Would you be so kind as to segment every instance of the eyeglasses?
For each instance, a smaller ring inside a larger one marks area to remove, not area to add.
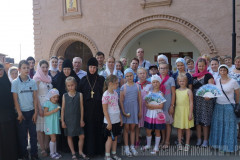
[[[144,53],[144,51],[138,51],[138,53]]]

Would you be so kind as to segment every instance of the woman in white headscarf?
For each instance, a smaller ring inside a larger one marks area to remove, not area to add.
[[[123,73],[121,71],[116,69],[115,60],[115,58],[114,57],[110,57],[107,59],[106,68],[103,72],[102,75],[106,80],[106,77],[112,74],[117,76],[118,78],[119,85],[116,91],[120,97],[120,88],[123,84],[124,82],[123,77]]]
[[[50,58],[50,64],[48,74],[52,79],[52,82],[53,88],[56,88],[56,83],[60,74],[59,70],[58,69],[58,58],[54,56]]]
[[[14,66],[13,66],[9,68],[8,73],[8,77],[10,81],[11,82],[18,77],[18,68]]]
[[[187,87],[192,90],[192,84],[193,82],[191,74],[187,72],[187,65],[184,59],[182,58],[178,58],[175,63],[176,63],[177,68],[177,72],[173,74],[172,78],[173,77],[174,78],[176,86],[176,90],[177,89],[180,87],[177,82],[177,78],[179,74],[185,74],[187,77],[188,81],[188,85]]]

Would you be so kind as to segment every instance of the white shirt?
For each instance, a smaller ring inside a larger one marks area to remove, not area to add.
[[[113,94],[112,94],[107,91],[105,91],[102,97],[102,104],[107,104],[108,106],[108,112],[110,119],[110,120],[112,124],[119,123],[120,121],[120,111],[118,103],[118,95],[116,91],[115,90]],[[108,124],[106,119],[104,116],[104,123],[107,124]]]
[[[80,70],[77,74],[77,75],[80,79],[86,75],[87,75],[87,72],[82,70]]]
[[[236,80],[232,79],[230,81],[225,84],[222,84],[223,89],[226,94],[231,102],[232,103],[234,103],[235,105],[234,94],[234,90],[238,89],[239,87],[239,86]],[[219,104],[230,104],[230,103],[224,94],[220,97],[218,97],[216,102]],[[216,85],[222,92],[221,86],[219,81],[220,79],[216,81]]]

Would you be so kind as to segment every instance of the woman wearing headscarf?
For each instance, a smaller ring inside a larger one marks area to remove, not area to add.
[[[120,98],[120,88],[123,84],[124,83],[123,74],[121,71],[116,69],[115,58],[113,57],[108,57],[106,65],[106,69],[103,72],[102,76],[106,79],[108,76],[112,74],[112,75],[116,75],[118,77],[118,81],[119,83],[118,87],[116,91],[118,94]]]
[[[176,90],[177,89],[180,87],[177,82],[177,78],[179,74],[185,74],[187,76],[188,82],[188,87],[191,91],[192,89],[192,75],[191,77],[190,73],[187,72],[187,65],[184,59],[182,58],[178,58],[175,63],[177,67],[177,72],[172,75],[173,79],[174,78],[176,86]]]
[[[17,160],[18,158],[18,151],[17,138],[16,119],[17,117],[14,109],[13,96],[11,92],[11,84],[5,71],[4,72],[4,67],[1,63],[0,66],[0,115],[0,159],[3,160]]]
[[[8,77],[10,81],[11,82],[18,77],[18,68],[14,66],[13,66],[9,68],[8,73]]]
[[[193,83],[194,103],[194,108],[193,110],[194,114],[194,118],[197,132],[197,136],[198,140],[196,145],[198,146],[207,147],[208,145],[209,128],[211,124],[212,116],[214,105],[214,99],[212,98],[204,98],[196,95],[197,90],[202,86],[206,84],[214,84],[214,79],[212,75],[207,71],[208,66],[207,62],[205,58],[199,58],[196,63],[195,68],[195,72],[193,75]],[[203,128],[203,132],[204,140],[202,144],[202,138],[201,140],[202,135],[202,130]]]
[[[237,137],[237,119],[234,110],[233,104],[239,104],[239,86],[237,81],[232,78],[231,79],[228,75],[229,71],[228,66],[224,64],[219,66],[218,71],[221,77],[215,81],[218,89],[223,91],[226,95],[223,94],[221,97],[217,97],[216,102],[214,109],[211,126],[209,142],[209,145],[216,149],[219,149],[220,151],[227,152],[233,152],[237,151],[238,146]]]
[[[54,56],[55,57],[51,57],[50,60],[50,64],[48,74],[52,79],[52,82],[53,88],[56,88],[56,83],[57,85],[58,78],[60,74],[59,70],[58,69],[58,58]]]
[[[80,84],[80,91],[83,95],[84,115],[84,119],[85,125],[84,129],[85,133],[85,138],[84,151],[87,155],[92,156],[102,154],[104,153],[104,138],[102,130],[104,114],[103,115],[102,103],[101,99],[102,100],[104,81],[105,80],[103,76],[99,76],[97,71],[98,63],[97,59],[93,57],[94,58],[90,58],[87,64],[87,75],[82,78]]]
[[[63,94],[67,92],[66,89],[65,81],[67,77],[72,76],[70,77],[74,77],[78,85],[80,82],[80,81],[79,77],[78,77],[73,69],[73,65],[71,61],[67,59],[66,61],[65,59],[62,65],[62,70],[57,80],[56,87],[59,92],[59,104],[62,105],[62,100]],[[58,142],[57,144],[58,150],[60,150],[64,152],[68,152],[70,151],[68,145],[66,137],[65,138],[64,134],[62,134],[57,138],[60,138],[56,141]],[[73,141],[75,142],[78,142],[78,138],[76,137],[74,137]],[[79,92],[79,84],[77,87],[77,91]],[[61,127],[61,133],[64,133],[63,129]],[[77,144],[76,143],[73,145],[77,146]]]
[[[46,97],[48,93],[49,90],[52,89],[52,83],[51,85],[52,80],[50,76],[48,74],[49,63],[45,60],[40,60],[37,67],[37,70],[33,78],[36,82],[38,87],[38,92],[37,90],[38,96],[38,113],[39,113],[37,118],[36,127],[38,143],[40,144],[41,151],[41,155],[44,157],[48,156],[47,155],[47,152],[46,152],[49,147],[49,143],[50,137],[44,133],[44,127],[45,123],[44,118],[44,108],[43,104],[45,103],[47,99]]]
[[[66,89],[65,82],[66,78],[70,76],[75,78],[75,79],[78,85],[80,82],[80,81],[79,77],[78,77],[73,69],[73,65],[71,61],[68,58],[66,61],[65,59],[62,65],[62,71],[59,76],[57,80],[56,87],[58,89],[59,93],[59,103],[61,106],[62,102],[62,98],[63,94],[67,92]],[[77,91],[79,92],[80,91],[79,88],[79,84],[77,87]]]

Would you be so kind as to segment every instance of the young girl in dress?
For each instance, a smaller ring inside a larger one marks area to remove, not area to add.
[[[146,103],[147,111],[145,118],[144,127],[146,128],[147,138],[146,136],[147,141],[147,145],[143,147],[143,150],[147,150],[151,148],[151,144],[152,136],[151,134],[152,130],[155,130],[155,136],[156,134],[155,141],[155,145],[152,153],[155,154],[159,151],[159,145],[161,137],[160,136],[160,130],[164,129],[166,128],[165,121],[165,116],[162,109],[163,109],[164,104],[160,102],[163,102],[161,101],[165,100],[161,91],[159,90],[161,82],[161,78],[157,75],[153,75],[151,78],[151,81],[153,88],[152,92],[149,92],[149,93],[145,99]]]
[[[124,151],[125,155],[131,157],[132,155],[137,156],[138,152],[136,151],[134,146],[135,138],[135,130],[136,126],[139,122],[139,119],[141,119],[142,113],[141,108],[142,110],[141,104],[142,106],[141,97],[141,93],[139,85],[134,83],[133,81],[134,75],[134,71],[129,68],[125,70],[124,75],[127,81],[127,83],[122,86],[120,90],[120,104],[122,111],[123,117],[122,117],[124,125],[124,129],[123,133],[124,139]],[[128,134],[130,130],[130,141],[131,145],[129,150],[128,141]]]
[[[137,71],[138,76],[139,80],[138,82],[135,82],[140,85],[141,89],[142,106],[142,117],[143,118],[139,119],[139,123],[136,127],[136,141],[135,145],[137,148],[140,144],[140,139],[139,141],[140,135],[140,129],[144,127],[144,120],[146,113],[147,110],[145,101],[144,99],[151,87],[152,86],[150,82],[148,82],[146,78],[147,78],[147,70],[144,68],[139,68]]]
[[[178,150],[183,150],[182,143],[181,145],[182,139],[182,135],[184,129],[186,132],[186,141],[184,151],[189,151],[190,145],[189,146],[190,139],[190,135],[191,133],[190,128],[194,127],[193,114],[193,94],[191,90],[187,88],[187,78],[185,74],[179,74],[177,80],[180,87],[180,88],[176,90],[176,106],[175,111],[173,127],[178,128]]]
[[[61,158],[61,156],[56,150],[56,134],[61,134],[60,128],[60,124],[59,120],[60,116],[60,107],[58,106],[59,92],[57,89],[52,89],[48,92],[47,97],[48,101],[45,102],[43,106],[44,106],[44,117],[45,123],[44,130],[45,134],[50,136],[51,140],[49,144],[50,152],[50,157],[53,159],[57,159]]]
[[[66,88],[68,92],[63,95],[62,102],[62,112],[61,114],[62,126],[64,129],[64,133],[67,138],[68,144],[72,154],[72,159],[76,160],[78,159],[75,152],[72,138],[77,135],[79,138],[78,146],[79,150],[79,158],[88,159],[89,159],[83,152],[84,136],[84,132],[83,128],[85,124],[83,120],[84,116],[83,103],[83,98],[82,94],[76,91],[77,84],[75,78],[71,76],[67,78],[65,82]]]
[[[110,149],[112,149],[112,158],[116,160],[121,160],[121,158],[116,155],[117,143],[117,136],[121,134],[121,132],[122,120],[118,103],[118,95],[116,91],[115,90],[117,89],[118,85],[118,77],[114,75],[110,75],[106,78],[105,83],[105,87],[104,89],[105,91],[102,98],[102,102],[104,115],[104,129],[105,127],[104,133],[107,138],[107,140],[105,144],[105,160],[111,160],[110,153]]]
[[[173,78],[169,76],[169,65],[164,62],[165,63],[160,63],[159,67],[160,73],[160,77],[162,80],[161,84],[160,85],[160,90],[164,95],[164,99],[165,97],[166,101],[164,104],[163,111],[166,117],[166,130],[161,130],[162,136],[162,141],[159,145],[163,148],[161,149],[168,149],[170,145],[170,138],[172,125],[173,121],[173,117],[175,100],[175,82]]]

